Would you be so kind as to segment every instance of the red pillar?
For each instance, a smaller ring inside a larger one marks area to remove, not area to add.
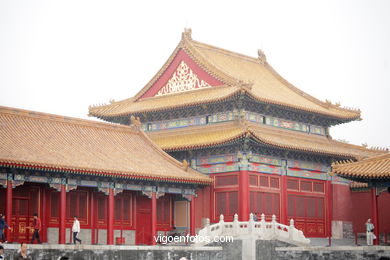
[[[152,223],[151,227],[152,231],[152,245],[156,245],[156,242],[155,237],[157,237],[157,208],[156,193],[154,192],[152,192],[151,205],[152,203],[152,212],[151,216],[152,218]]]
[[[111,188],[109,188],[108,207],[108,216],[107,235],[107,244],[109,245],[113,245],[114,243],[114,232],[113,228],[114,224],[114,190]]]
[[[374,226],[374,233],[377,238],[378,239],[374,240],[374,245],[379,245],[379,227],[378,208],[378,204],[376,192],[376,188],[374,186],[371,190],[371,194],[372,212],[372,222]]]
[[[249,219],[249,175],[247,170],[241,170],[239,173],[239,213],[238,213],[240,222],[241,221],[248,221]]]
[[[62,184],[61,183],[60,200],[60,209],[59,228],[59,244],[65,244],[66,242],[66,229],[65,225],[66,217],[66,185]]]
[[[195,236],[195,196],[192,195],[191,197],[190,206],[190,234],[191,236]]]
[[[289,225],[288,221],[287,212],[287,178],[285,174],[281,175],[281,212],[280,221],[282,224]],[[259,212],[260,214],[262,213],[260,212]],[[257,217],[260,218],[260,216]]]
[[[12,200],[13,196],[12,185],[13,185],[11,180],[7,180],[6,199],[6,210],[5,215],[6,221],[11,227],[12,209]],[[11,230],[9,229],[5,229],[6,234],[6,238],[7,238],[9,242],[11,239]]]
[[[95,244],[95,223],[94,218],[95,220],[94,197],[94,191],[90,191],[90,205],[91,205],[89,210],[90,214],[91,232],[91,243],[92,245]]]
[[[326,192],[327,210],[327,216],[328,222],[327,220],[328,226],[328,232],[329,246],[331,246],[332,230],[332,209],[333,205],[332,200],[333,196],[332,195],[332,182],[333,181],[329,180],[327,181],[326,182]]]

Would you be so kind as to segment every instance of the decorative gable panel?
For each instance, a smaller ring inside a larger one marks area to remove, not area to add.
[[[167,68],[157,80],[153,84],[141,97],[142,98],[157,96],[162,96],[164,95],[190,91],[198,89],[207,88],[223,85],[221,81],[212,76],[195,62],[182,48],[178,52]]]

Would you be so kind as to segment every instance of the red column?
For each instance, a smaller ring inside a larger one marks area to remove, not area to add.
[[[114,224],[114,190],[111,188],[109,188],[108,207],[108,216],[107,235],[107,244],[109,245],[113,245],[114,243],[114,232],[113,228]]]
[[[95,220],[94,197],[94,191],[90,191],[90,205],[91,205],[89,210],[90,214],[91,232],[91,243],[92,245],[95,244],[95,223],[94,218]]]
[[[280,221],[282,224],[289,225],[288,221],[287,212],[287,178],[285,174],[281,175],[281,210]],[[260,218],[260,216],[257,217]],[[260,211],[259,213],[261,214]]]
[[[376,188],[374,186],[371,190],[371,194],[372,212],[372,222],[374,226],[374,233],[377,238],[378,239],[374,240],[374,245],[379,245],[379,227],[378,208],[378,204],[376,192]]]
[[[333,205],[332,200],[333,196],[332,195],[332,184],[331,180],[327,180],[329,181],[326,181],[326,192],[327,210],[327,217],[328,221],[327,222],[328,228],[328,232],[329,246],[331,246],[332,228],[332,207]]]
[[[191,236],[195,236],[195,196],[192,195],[191,197],[190,206],[190,234]]]
[[[152,223],[151,227],[152,231],[152,245],[156,245],[156,242],[155,237],[157,237],[157,208],[156,193],[154,192],[152,192],[151,205],[152,203],[152,212],[151,216],[152,218]]]
[[[239,173],[239,213],[238,213],[240,222],[241,221],[248,221],[249,219],[249,175],[247,170],[241,170]]]
[[[6,221],[11,227],[12,209],[12,200],[13,196],[12,185],[13,185],[11,180],[7,180],[6,199],[6,210],[5,215]],[[6,237],[10,242],[11,238],[11,230],[9,229],[5,229],[6,235]]]
[[[61,184],[60,199],[60,209],[59,228],[59,244],[65,244],[66,242],[66,229],[65,225],[66,217],[66,186],[65,184]]]

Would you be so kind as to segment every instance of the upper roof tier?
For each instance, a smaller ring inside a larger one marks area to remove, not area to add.
[[[259,57],[255,58],[236,53],[192,40],[190,30],[186,30],[179,44],[165,64],[159,71],[140,92],[131,98],[105,105],[91,106],[89,110],[89,115],[98,117],[107,120],[111,118],[127,116],[134,114],[167,110],[177,108],[212,103],[225,100],[235,95],[245,94],[257,101],[264,103],[304,112],[317,114],[328,117],[337,119],[343,122],[360,119],[360,110],[347,109],[327,102],[323,102],[309,95],[295,87],[280,76],[267,62],[264,54],[259,50]]]
[[[210,178],[187,167],[170,156],[153,143],[137,126],[124,126],[79,119],[5,107],[0,107],[0,166],[27,168],[48,171],[66,172],[102,176],[107,176],[130,179],[149,180],[163,182],[174,182],[207,184],[211,182]]]

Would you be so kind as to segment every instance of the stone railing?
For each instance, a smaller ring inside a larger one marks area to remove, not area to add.
[[[242,222],[238,220],[238,215],[235,213],[233,222],[225,222],[223,214],[220,217],[220,222],[210,225],[210,220],[206,218],[206,224],[204,228],[199,231],[198,236],[207,236],[212,239],[217,236],[232,236],[236,239],[244,238],[250,236],[254,239],[267,240],[279,240],[297,245],[308,245],[311,241],[305,237],[303,232],[295,228],[293,219],[290,220],[290,224],[289,226],[278,223],[274,214],[271,222],[266,222],[264,214],[261,215],[261,221],[255,221],[252,213],[251,213],[248,221]],[[202,246],[203,243],[196,243]]]

